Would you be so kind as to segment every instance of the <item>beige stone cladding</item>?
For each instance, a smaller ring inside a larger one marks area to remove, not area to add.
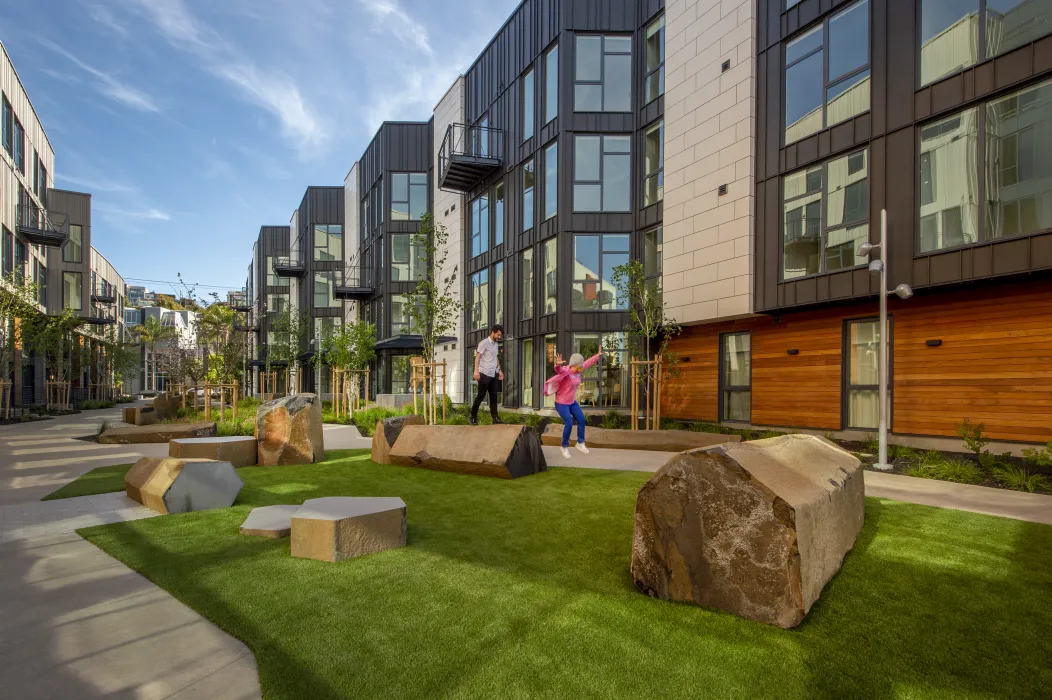
[[[753,238],[755,83],[755,3],[745,0],[668,0],[666,7],[666,60],[663,265],[664,296],[670,315],[684,324],[746,315],[753,311]],[[721,185],[728,187],[725,195],[718,194]]]

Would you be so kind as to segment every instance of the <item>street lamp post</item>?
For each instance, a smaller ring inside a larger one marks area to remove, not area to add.
[[[909,284],[899,284],[892,290],[888,290],[887,247],[887,212],[883,208],[881,212],[880,243],[874,244],[866,242],[859,245],[856,254],[859,257],[869,256],[874,249],[879,249],[879,259],[869,261],[869,271],[880,274],[880,304],[878,360],[878,440],[879,446],[877,463],[873,467],[882,470],[889,470],[893,467],[888,461],[887,439],[888,429],[888,353],[889,345],[887,299],[892,293],[901,299],[907,299],[913,296],[913,291]]]

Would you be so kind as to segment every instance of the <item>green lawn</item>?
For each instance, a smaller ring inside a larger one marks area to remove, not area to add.
[[[41,500],[51,500],[124,491],[124,477],[133,464],[123,464],[96,468],[90,471],[46,496]]]
[[[1052,527],[874,499],[867,500],[866,525],[854,550],[801,627],[788,632],[691,606],[652,600],[636,592],[629,574],[634,498],[648,474],[561,468],[514,482],[374,465],[364,451],[342,453],[320,465],[240,469],[247,484],[234,508],[90,528],[83,535],[244,641],[254,650],[266,698],[407,697],[500,698],[568,697],[677,698],[1045,698],[1052,685]],[[238,527],[253,505],[292,503],[324,495],[401,496],[408,505],[408,548],[336,564],[290,558],[288,541],[239,536]]]

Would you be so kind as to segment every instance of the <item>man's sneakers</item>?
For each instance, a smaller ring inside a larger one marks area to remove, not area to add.
[[[470,420],[470,425],[476,426],[478,425],[478,421],[477,418],[473,417]]]
[[[496,425],[497,424],[504,424],[504,421],[502,420],[498,417],[494,417],[493,419],[492,417],[492,424]]]
[[[567,447],[562,447],[561,449],[561,453],[564,459],[570,459],[571,455]]]
[[[586,446],[584,442],[578,442],[576,445],[576,449],[584,454],[589,454],[589,450]]]

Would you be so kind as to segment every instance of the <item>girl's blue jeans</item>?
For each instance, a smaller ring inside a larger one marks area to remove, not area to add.
[[[577,422],[577,443],[585,443],[585,416],[579,404],[576,401],[569,405],[556,402],[555,407],[564,424],[562,445],[565,449],[569,447],[569,442],[574,420]]]

